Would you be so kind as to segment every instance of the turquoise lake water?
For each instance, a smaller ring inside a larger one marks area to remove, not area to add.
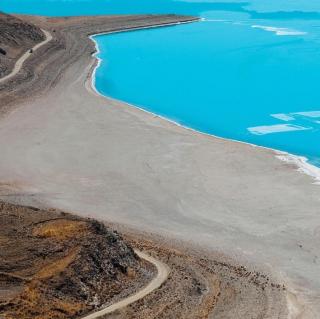
[[[102,62],[96,73],[96,87],[102,94],[128,102],[202,132],[274,148],[307,157],[314,165],[320,165],[320,1],[304,0],[204,1],[134,0],[1,0],[0,10],[11,13],[24,13],[54,16],[90,14],[143,13],[181,13],[201,16],[204,21],[176,26],[96,36],[100,51],[99,56]]]

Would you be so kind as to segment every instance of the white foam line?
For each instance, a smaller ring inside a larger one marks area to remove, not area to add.
[[[253,25],[250,27],[261,29],[270,32],[274,32],[276,35],[281,36],[287,36],[304,35],[308,33],[292,29],[279,27],[266,26],[262,25]]]
[[[264,149],[275,153],[275,157],[282,161],[290,164],[294,164],[299,172],[303,173],[309,176],[315,180],[315,185],[320,185],[320,168],[317,167],[309,163],[306,157],[296,155],[268,147],[258,145],[251,143],[238,140],[234,139],[229,139],[212,134],[202,132],[187,126],[183,125],[178,122],[159,115],[150,111],[148,111],[141,107],[128,103],[124,101],[120,101],[122,103],[130,108],[137,109],[143,112],[159,118],[171,123],[175,125],[199,134],[206,136],[213,137],[220,140],[229,141],[251,146],[251,147]],[[100,65],[102,60],[97,56],[100,52],[100,50],[97,41],[95,41],[94,36],[106,34],[118,33],[125,32],[133,30],[138,30],[142,29],[153,28],[170,25],[175,25],[194,22],[194,20],[190,21],[152,26],[148,27],[134,28],[121,31],[122,30],[94,34],[88,37],[93,41],[95,45],[96,52],[92,55],[97,61],[94,69],[91,74],[91,82],[90,80],[91,87],[96,94],[108,100],[119,102],[118,100],[109,96],[105,96],[98,91],[95,85],[95,79],[96,71]]]
[[[206,18],[202,18],[201,17],[200,22],[221,22],[229,24],[245,26],[252,26],[249,24],[245,23],[242,21],[237,21],[222,19],[212,19]]]
[[[201,18],[200,21],[205,22],[232,22],[231,20],[219,19],[215,19]]]

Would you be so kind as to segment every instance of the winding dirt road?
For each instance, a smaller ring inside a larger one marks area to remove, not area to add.
[[[96,319],[104,315],[109,314],[115,311],[125,307],[141,299],[161,286],[163,282],[165,282],[169,275],[170,271],[169,267],[165,264],[142,252],[135,249],[135,253],[141,258],[153,264],[157,269],[157,274],[155,278],[146,286],[135,294],[128,297],[122,300],[103,309],[91,314],[84,317],[81,319]]]
[[[0,78],[0,83],[1,83],[13,77],[18,74],[22,67],[24,63],[32,54],[31,52],[34,52],[41,47],[47,43],[52,40],[52,36],[48,31],[41,29],[42,31],[45,35],[45,40],[37,44],[32,48],[28,50],[17,60],[13,69],[11,73],[2,78]]]

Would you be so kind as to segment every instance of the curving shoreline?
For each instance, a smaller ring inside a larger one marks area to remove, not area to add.
[[[65,208],[86,215],[130,225],[135,228],[154,232],[188,241],[192,232],[195,242],[214,251],[218,248],[235,256],[237,249],[234,245],[235,239],[239,248],[238,253],[257,264],[272,262],[270,268],[278,272],[290,267],[290,262],[285,265],[285,258],[299,258],[300,247],[295,248],[292,243],[299,238],[305,246],[307,239],[304,233],[295,233],[296,237],[291,237],[290,227],[296,226],[301,216],[301,209],[305,208],[307,215],[316,219],[317,190],[311,184],[309,179],[297,173],[293,167],[287,166],[275,159],[273,152],[230,141],[220,140],[178,127],[114,100],[95,96],[82,89],[94,64],[87,41],[82,37],[80,42],[87,44],[79,56],[79,61],[74,60],[65,70],[60,70],[59,79],[49,91],[35,99],[29,100],[13,113],[2,119],[0,145],[5,153],[0,162],[0,176],[3,197],[14,201]],[[75,49],[82,31],[70,27],[69,33],[75,32]],[[259,191],[256,186],[258,182],[267,184]],[[296,271],[302,270],[304,264],[298,264]],[[294,279],[294,272],[290,272],[290,281]],[[312,230],[312,225],[302,224],[302,228],[307,226]],[[283,247],[289,252],[287,257],[284,252]],[[275,252],[269,249],[275,244]],[[312,271],[306,274],[312,279]],[[281,230],[286,230],[285,235],[281,235]],[[272,211],[271,198],[275,207]],[[89,66],[83,71],[84,64]],[[258,249],[264,249],[263,254]]]
[[[159,115],[143,108],[126,102],[121,100],[121,103],[125,104],[130,107],[136,108],[139,110],[160,118],[173,124],[188,130],[192,131],[211,137],[218,139],[226,140],[238,143],[242,143],[250,146],[268,150],[275,153],[275,157],[284,162],[291,164],[296,165],[298,171],[309,176],[314,180],[314,184],[320,185],[320,168],[308,162],[308,158],[287,152],[272,148],[247,142],[239,140],[228,138],[223,137],[213,134],[206,133],[201,131],[179,123],[180,122],[175,121],[164,116]],[[102,60],[96,56],[100,53],[99,48],[97,41],[95,41],[94,36],[99,35],[108,34],[138,30],[144,29],[142,28],[133,29],[111,32],[101,33],[90,35],[89,38],[93,41],[95,45],[96,51],[92,56],[98,61],[92,72],[91,77],[91,86],[95,93],[110,100],[119,101],[112,97],[104,95],[98,91],[95,85],[95,81],[96,71],[99,67]],[[182,23],[175,23],[173,24],[165,24],[160,26],[176,25]],[[151,27],[158,27],[160,25]],[[185,23],[191,23],[189,22],[182,22]]]

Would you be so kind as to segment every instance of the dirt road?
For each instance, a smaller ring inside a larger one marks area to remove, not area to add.
[[[42,29],[42,31],[45,35],[45,40],[37,44],[31,49],[26,52],[19,58],[15,64],[14,68],[13,68],[12,72],[2,78],[0,78],[0,83],[4,82],[9,79],[13,77],[17,74],[18,74],[22,67],[24,63],[32,54],[34,52],[41,47],[47,43],[52,40],[52,35],[47,31]]]
[[[163,263],[144,253],[135,249],[135,253],[141,258],[153,264],[157,269],[157,274],[155,278],[145,287],[139,291],[135,294],[128,297],[120,301],[101,310],[84,317],[81,319],[95,319],[107,314],[109,314],[117,310],[125,307],[141,299],[147,295],[161,286],[163,282],[165,282],[168,277],[170,270],[168,266]]]

